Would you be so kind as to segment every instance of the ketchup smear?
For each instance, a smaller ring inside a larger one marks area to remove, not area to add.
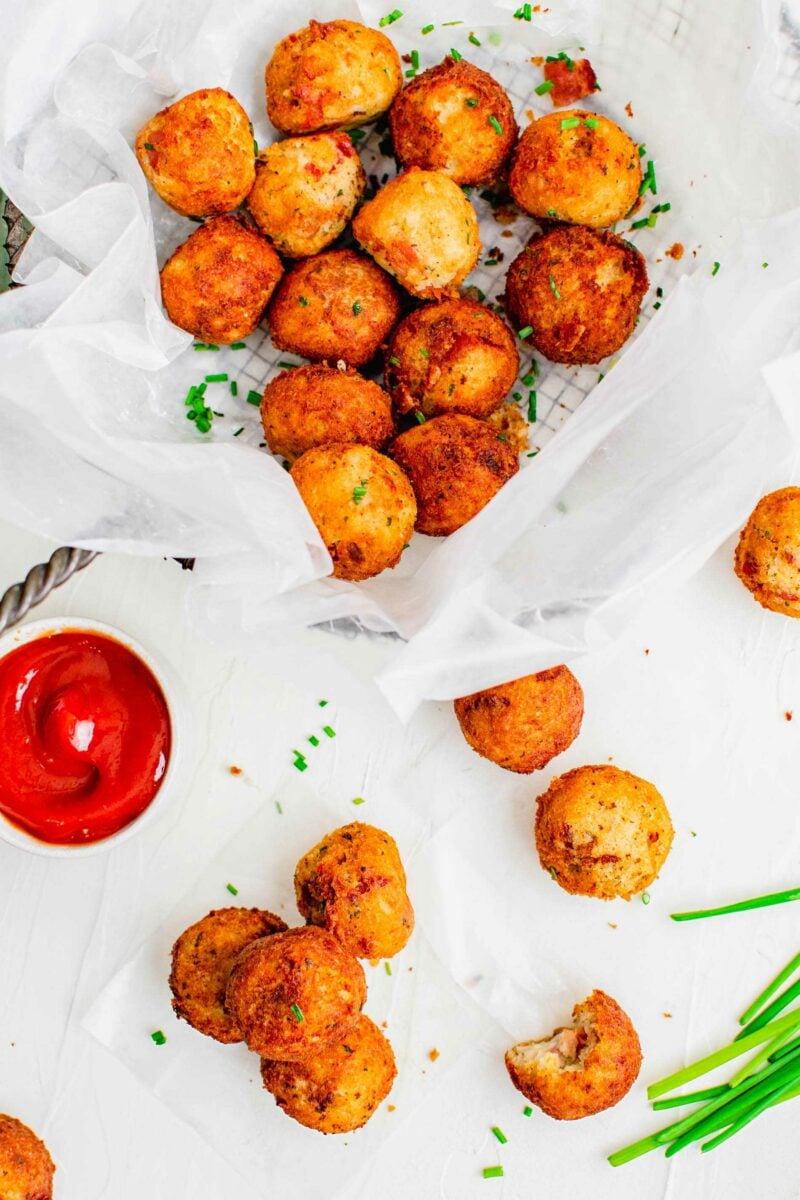
[[[161,785],[170,755],[171,733],[169,710],[161,688],[149,668],[128,648],[110,637],[88,630],[68,630],[34,639],[0,658],[0,811],[13,824],[47,844],[95,843],[126,827],[149,806]]]

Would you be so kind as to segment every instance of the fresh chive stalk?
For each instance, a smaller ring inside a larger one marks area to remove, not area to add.
[[[722,907],[671,914],[671,919],[678,922],[692,920],[721,915],[726,915],[790,902],[800,899],[800,888],[793,888],[788,890],[742,901]],[[715,268],[711,275],[716,274],[720,263],[714,263]]]

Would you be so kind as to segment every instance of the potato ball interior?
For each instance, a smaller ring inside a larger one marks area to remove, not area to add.
[[[513,153],[508,184],[513,198],[520,208],[538,218],[604,228],[624,218],[637,201],[641,182],[641,166],[637,145],[615,122],[597,113],[577,109],[548,114],[531,123],[524,131]]]
[[[800,617],[800,488],[788,487],[766,495],[759,501],[740,535],[735,554],[735,573],[762,607],[790,617]]]

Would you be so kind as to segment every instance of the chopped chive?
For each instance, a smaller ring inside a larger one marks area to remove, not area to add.
[[[561,300],[561,295],[558,289],[552,274],[549,274],[549,284],[552,292],[557,300]]]
[[[523,17],[527,22],[531,21],[532,13],[532,7],[530,3],[523,3]]]
[[[520,403],[522,400],[522,394],[516,391],[511,395],[515,402]]]
[[[421,32],[422,35],[426,35],[433,31],[435,27],[433,24],[430,24],[422,27]]]
[[[522,377],[521,381],[523,385],[527,387],[531,387],[534,383],[536,378],[536,374],[532,372]]]
[[[425,358],[429,360],[430,355],[428,350],[425,348],[421,348],[420,351],[420,355]]]
[[[649,893],[646,891],[641,894],[641,899],[642,903],[646,906],[650,904],[651,898]]]
[[[225,372],[219,374],[205,376],[205,383],[228,382],[228,376]]]
[[[800,887],[785,891],[766,895],[760,897],[717,908],[672,914],[670,918],[676,921],[684,921],[734,913],[790,902],[800,899]]]
[[[761,267],[762,265],[762,269],[764,269],[768,268],[769,264],[768,262],[762,262]]]
[[[150,1034],[152,1040],[157,1046],[161,1046],[166,1043],[167,1039],[162,1030],[156,1030]]]
[[[143,144],[145,149],[149,151],[153,151],[155,150],[155,146],[151,143],[150,142],[146,142]]]
[[[365,799],[362,797],[355,797],[352,801],[353,805],[359,806],[365,803]]]
[[[533,327],[529,325],[518,331],[518,338],[525,339],[533,333]]]
[[[714,261],[713,268],[711,273],[712,277],[716,275],[720,269],[721,265],[719,261]]]
[[[547,214],[550,218],[555,219],[557,218],[557,214],[555,209],[549,208],[547,210]]]
[[[238,394],[238,385],[236,381],[230,381],[230,392],[233,397],[236,397]]]
[[[277,811],[279,815],[282,815],[283,811],[282,804],[278,801],[275,802],[276,811]]]
[[[258,157],[259,153],[259,149],[258,144],[255,138],[253,140],[253,145],[254,157]]]
[[[219,351],[220,347],[215,344],[193,343],[193,349],[196,351]]]
[[[234,437],[238,437],[244,430],[244,427],[239,427],[233,434]],[[221,415],[223,414],[218,414]]]
[[[335,731],[328,725],[323,726],[323,731],[328,738],[334,738],[336,735]]]
[[[592,130],[596,129],[600,123],[597,118],[592,117],[584,119],[584,125],[588,128]]]
[[[566,118],[561,120],[560,127],[562,130],[566,130],[578,127],[580,123],[580,119],[576,117]]]
[[[502,1165],[483,1168],[482,1173],[484,1179],[499,1178],[503,1177],[504,1173]]]
[[[206,433],[210,431],[211,427],[211,423],[207,417],[201,416],[196,419],[195,425],[198,431],[202,433]]]
[[[390,364],[395,366],[399,366],[401,361],[399,357],[395,356],[391,356],[389,360]]]
[[[300,1007],[296,1003],[291,1005],[291,1011],[299,1024],[305,1021],[304,1015]]]
[[[226,888],[231,894],[235,896],[239,894],[238,889],[232,883],[227,883]]]
[[[532,451],[527,453],[525,457],[531,458],[536,456],[539,452],[538,450],[534,450]]]
[[[506,1144],[508,1140],[503,1132],[500,1128],[495,1126],[496,1127],[492,1127],[491,1131],[497,1140],[501,1144]]]
[[[643,157],[646,155],[647,151],[646,145],[642,144],[638,146],[638,151],[639,157]]]
[[[357,316],[361,313],[362,309],[362,305],[356,300],[352,305],[353,314]]]
[[[246,343],[242,341],[233,343],[229,347],[229,349],[234,350],[238,350],[246,348]]]
[[[388,961],[384,961],[384,966],[385,972],[388,976],[392,976],[392,970],[391,965]]]
[[[463,20],[454,20],[452,21],[444,22],[442,27],[451,27],[463,25]]]
[[[633,230],[637,230],[646,227],[650,224],[650,220],[646,217],[638,220],[632,223],[631,228]]]
[[[309,303],[308,299],[304,296],[299,296],[298,303],[303,307],[307,307]]]
[[[664,292],[663,287],[660,286],[656,288],[656,294],[658,298],[662,298],[664,294]]]
[[[410,55],[412,68],[416,71],[419,69],[420,63],[419,51],[415,49],[412,50]]]
[[[256,406],[260,406],[262,398],[260,393],[252,389],[248,391],[247,399],[247,403]]]
[[[800,967],[800,952],[790,960],[790,961],[774,978],[739,1018],[739,1024],[745,1026],[751,1021],[778,990]]]
[[[353,488],[352,495],[353,502],[356,504],[360,504],[362,500],[367,493],[367,488],[366,484],[362,482],[361,484]]]
[[[306,770],[308,765],[305,759],[299,756],[294,760],[293,765],[296,769],[302,773]]]
[[[379,23],[380,28],[393,24],[403,16],[403,12],[399,9],[395,9],[386,15],[380,18]]]
[[[649,190],[655,195],[657,192],[657,187],[654,163],[652,159],[648,159],[646,171],[639,189],[639,194],[642,195]]]
[[[526,1117],[530,1117],[533,1113],[533,1108],[530,1106],[525,1106],[523,1109],[523,1115]]]
[[[314,735],[310,735],[307,740],[313,747],[317,747],[320,743],[318,738]]]
[[[427,419],[424,413],[420,410],[415,410],[414,414],[416,421],[420,424],[425,423],[426,419]]]
[[[329,704],[329,700],[323,699],[318,702],[318,706],[321,707],[325,707]]]
[[[476,36],[474,33],[470,32],[468,39],[469,42],[474,45],[480,47],[482,43]]]
[[[283,369],[292,369],[296,368],[299,364],[298,364],[284,360],[280,360],[277,362],[277,366]]]
[[[463,56],[454,48],[450,48],[450,55],[454,61],[461,61]]]
[[[656,301],[653,305],[653,309],[655,310],[659,310],[662,305],[660,301]]]
[[[488,118],[488,122],[495,131],[498,136],[503,136],[503,128],[497,117],[491,114]]]
[[[478,106],[479,102],[479,98],[469,98],[465,100],[465,106],[469,108],[474,108]]]
[[[528,411],[527,418],[529,423],[535,423],[537,419],[537,393],[534,389],[529,392],[528,403]]]
[[[551,80],[546,80],[537,86],[534,90],[537,95],[544,95],[553,90],[554,84]]]

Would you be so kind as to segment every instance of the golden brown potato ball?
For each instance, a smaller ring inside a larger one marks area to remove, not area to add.
[[[353,234],[372,257],[396,278],[409,293],[424,299],[439,299],[457,294],[459,286],[477,263],[481,248],[478,221],[474,210],[461,188],[443,173],[411,167],[381,189],[374,198],[362,207],[353,222]]]
[[[609,118],[592,112],[576,109],[548,114],[532,122],[523,132],[512,155],[509,182],[510,193],[517,205],[534,217],[588,226],[599,229],[607,227],[624,218],[637,201],[641,184],[641,167],[637,144]]]
[[[340,1043],[325,1048],[324,1052],[300,1062],[282,1062],[262,1059],[261,1070],[264,1086],[274,1096],[279,1108],[302,1125],[326,1134],[347,1133],[364,1126],[390,1091],[396,1076],[396,1065],[391,1045],[383,1034],[367,1016],[362,1014]]]
[[[582,687],[572,673],[564,664],[454,700],[454,709],[465,739],[477,753],[504,768],[519,773],[531,773],[542,768],[571,745],[580,731],[584,708]]]
[[[350,137],[344,132],[334,131],[287,139],[276,143],[261,152],[256,162],[256,179],[247,201],[249,210],[260,230],[271,239],[284,256],[295,258],[317,254],[337,238],[349,221],[366,186],[366,175]]]
[[[572,1025],[559,1028],[547,1039],[522,1042],[510,1048],[505,1055],[506,1066],[514,1086],[532,1103],[557,1120],[574,1120],[593,1115],[616,1105],[628,1092],[638,1076],[642,1060],[639,1038],[630,1019],[616,1001],[600,990],[594,990],[584,1001],[574,1007]]]
[[[405,946],[414,928],[414,913],[406,891],[406,876],[396,843],[388,833],[367,824],[353,822],[327,835],[298,862],[294,878],[298,910],[306,920],[332,932],[353,955],[369,959],[393,957]]]
[[[228,344],[245,338],[256,329],[283,271],[279,256],[266,240],[232,216],[220,216],[205,222],[175,250],[160,272],[163,304],[171,321],[205,342]]]
[[[309,25],[289,35],[277,44],[266,69],[266,98],[269,119],[276,128],[286,134],[300,134],[339,128],[352,128],[372,120],[389,109],[402,84],[402,70],[399,55],[391,42],[384,34],[353,21],[337,20],[321,23],[312,19]]]
[[[311,1057],[340,1041],[355,1024],[366,997],[365,977],[360,963],[329,933],[313,926],[306,926],[260,938],[250,944],[240,953],[233,966],[227,987],[226,1006],[241,1030],[248,1048],[266,1058],[282,1061],[297,1061]]]
[[[386,352],[385,379],[397,411],[402,413],[418,409],[427,417],[455,411],[483,419],[500,406],[514,383],[519,366],[517,340],[499,316],[475,301],[460,299],[425,305],[408,315],[395,329]]]
[[[364,580],[397,565],[413,531],[417,510],[414,493],[406,475],[395,463],[369,446],[340,443],[313,448],[301,456],[291,469],[292,478],[333,560],[333,576],[349,580]]]
[[[633,332],[648,282],[644,257],[630,244],[610,232],[599,232],[580,226],[559,226],[531,241],[509,267],[506,284],[506,310],[519,329],[531,329],[526,340],[553,362],[574,364],[595,363],[617,351]]]
[[[295,265],[287,274],[278,289],[268,314],[268,322],[273,343],[276,347],[315,361],[343,361],[352,366],[360,366],[368,362],[384,343],[400,316],[400,303],[398,291],[389,276],[368,258],[351,250],[326,251]]]
[[[471,520],[518,470],[518,455],[493,427],[470,416],[452,413],[429,420],[399,435],[390,446],[388,452],[409,477],[417,500],[417,531],[433,536],[447,536]]]
[[[172,953],[172,967],[169,981],[173,996],[172,1006],[177,1016],[185,1020],[196,1030],[224,1044],[243,1041],[242,1032],[225,1008],[225,995],[231,969],[240,952],[254,940],[288,929],[286,923],[272,913],[256,909],[232,907],[213,911],[187,929],[176,941]]]
[[[462,59],[456,60],[449,56],[442,63],[419,74],[401,91],[390,112],[390,124],[396,157],[403,165],[442,171],[461,186],[490,183],[498,176],[515,142],[518,130],[511,104],[505,91],[490,74]]]
[[[159,196],[176,211],[185,216],[213,216],[235,210],[250,193],[255,178],[253,133],[247,114],[235,98],[220,87],[193,92],[156,114],[138,133],[135,140],[135,153],[143,172]]]
[[[267,385],[261,405],[261,413],[267,444],[272,452],[293,460],[315,446],[352,441],[381,449],[395,433],[390,397],[377,384],[362,377],[353,368],[336,368],[320,362],[285,371]]]
[[[741,581],[763,608],[792,617],[800,617],[800,488],[788,487],[766,495],[759,501],[742,531],[735,551],[735,571]]]
[[[0,1197],[4,1200],[51,1200],[53,1193],[53,1180],[55,1165],[45,1145],[31,1129],[12,1116],[0,1114]]]
[[[613,765],[579,767],[553,779],[547,791],[538,798],[535,828],[536,845],[542,865],[566,892],[608,900],[618,897],[628,899],[651,885],[661,870],[672,845],[673,827],[664,800],[653,784]]]

